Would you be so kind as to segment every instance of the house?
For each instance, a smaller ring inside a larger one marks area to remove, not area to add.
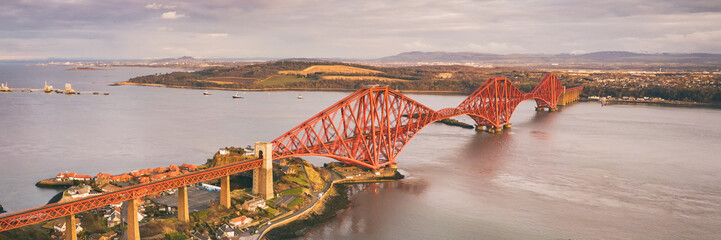
[[[219,155],[228,155],[230,153],[229,150],[225,149],[221,149],[218,151]]]
[[[166,175],[169,177],[174,177],[182,175],[179,171],[169,171],[171,172],[167,172]]]
[[[282,166],[281,169],[282,172],[286,174],[293,174],[295,173],[295,169],[289,166]]]
[[[150,180],[155,181],[163,179],[167,177],[167,175],[163,174],[158,174],[150,176]]]
[[[223,224],[216,232],[216,237],[217,239],[221,239],[229,237],[234,237],[235,235],[235,230],[230,226],[226,224]]]
[[[103,234],[97,234],[97,233],[90,235],[89,240],[110,240],[117,236],[117,233],[111,231]]]
[[[194,233],[190,233],[190,239],[193,240],[211,240],[211,236],[206,233],[192,232]]]
[[[254,156],[255,154],[255,150],[252,146],[248,145],[248,147],[247,145],[245,149],[244,147],[244,155],[250,156]]]
[[[84,181],[91,180],[92,178],[92,176],[88,175],[81,175],[74,173],[67,172],[65,173],[60,173],[57,175],[55,180],[58,181],[64,181],[71,180],[69,181],[75,180]]]
[[[115,210],[113,210],[113,212],[107,215],[106,214],[106,218],[107,226],[110,228],[122,224],[122,215],[119,211]]]
[[[121,174],[123,175],[112,176],[110,177],[110,181],[113,182],[127,182],[131,180],[132,180],[133,176],[132,176],[128,174]]]
[[[66,230],[66,225],[65,220],[61,219],[62,220],[57,220],[53,225],[53,230],[57,231],[55,232],[64,233]],[[80,232],[84,230],[83,229],[81,226],[81,224],[80,219],[76,218],[75,221],[76,228],[76,232]]]
[[[73,198],[79,198],[86,197],[90,195],[91,187],[87,185],[82,185],[78,186],[73,186],[67,189],[66,192]]]
[[[195,171],[197,167],[195,164],[185,164],[185,163],[180,166],[181,169],[185,169],[189,171]]]
[[[162,173],[167,171],[168,169],[164,167],[159,167],[152,170],[157,173]]]
[[[170,164],[172,165],[169,165],[168,170],[171,171],[180,171],[180,168],[178,166],[174,165]]]
[[[120,189],[120,188],[111,184],[106,184],[102,186],[101,189],[104,192],[112,192]]]
[[[237,228],[241,228],[246,225],[250,224],[253,220],[252,218],[244,216],[239,216],[241,217],[234,218],[229,221],[229,224]]]
[[[245,201],[242,205],[242,209],[248,211],[254,211],[258,208],[263,208],[263,210],[266,206],[266,203],[264,199],[260,198],[256,198],[249,200]]]

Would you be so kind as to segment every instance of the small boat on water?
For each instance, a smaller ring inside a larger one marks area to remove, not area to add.
[[[64,93],[67,94],[79,94],[79,93],[75,91],[72,87],[70,83],[66,83],[65,85],[65,89]]]
[[[53,87],[52,85],[48,85],[46,81],[43,89],[43,90],[45,93],[49,93],[53,92]]]
[[[299,99],[303,99],[303,96],[299,93],[297,97]]]
[[[202,94],[204,95],[212,95],[212,93],[209,93],[206,89],[204,93]]]
[[[236,94],[231,97],[235,99],[241,99],[245,97],[239,95],[237,91]]]
[[[0,92],[12,92],[13,90],[14,89],[10,89],[7,85],[7,83],[3,83],[1,84],[0,85]]]

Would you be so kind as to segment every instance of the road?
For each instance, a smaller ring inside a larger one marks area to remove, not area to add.
[[[311,202],[305,206],[294,213],[285,217],[280,218],[271,220],[272,223],[279,223],[303,213],[307,210],[315,206],[319,199],[318,193],[326,194],[330,188],[331,182],[341,177],[331,170],[331,180],[326,182],[325,186],[321,191],[317,192],[311,192]],[[253,239],[258,239],[262,236],[265,231],[271,226],[266,224],[262,227],[258,229],[257,234],[253,235]],[[311,184],[311,182],[305,169],[303,168],[304,175],[305,175],[308,183]]]

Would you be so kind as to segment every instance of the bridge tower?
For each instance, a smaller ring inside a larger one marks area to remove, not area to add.
[[[255,144],[255,157],[263,159],[262,166],[253,170],[253,185],[252,190],[253,194],[259,195],[267,200],[274,197],[273,188],[273,174],[272,169],[273,143],[257,142]]]
[[[77,240],[77,232],[76,225],[75,223],[76,219],[74,214],[70,214],[72,215],[65,216],[64,220],[65,220],[66,231],[65,232],[65,239],[68,240]]]

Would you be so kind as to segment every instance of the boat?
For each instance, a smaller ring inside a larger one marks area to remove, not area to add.
[[[297,97],[299,99],[303,99],[303,96],[299,93]]]
[[[73,90],[70,83],[66,83],[65,85],[65,89],[64,93],[67,94],[78,94],[74,89]]]
[[[237,98],[241,99],[245,97],[239,95],[237,91],[236,94],[231,97],[235,99]]]
[[[52,85],[48,85],[46,81],[43,89],[43,91],[46,93],[51,93],[53,91],[53,87]]]
[[[209,93],[206,89],[204,93],[202,94],[204,95],[212,95],[212,93]]]
[[[0,86],[0,92],[12,92],[13,90],[14,89],[10,89],[7,85],[7,83],[2,83]]]

